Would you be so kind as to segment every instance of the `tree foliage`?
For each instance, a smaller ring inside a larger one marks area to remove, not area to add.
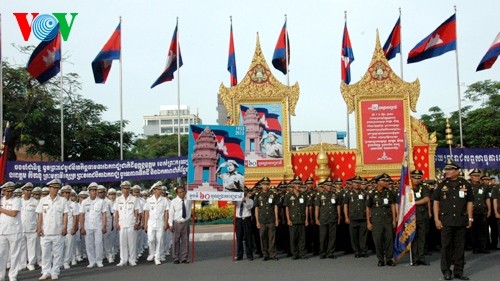
[[[178,156],[178,146],[177,135],[154,135],[148,137],[144,139],[138,139],[135,144],[132,150],[132,154],[139,159],[155,158],[164,157],[174,157]],[[181,155],[185,157],[188,153],[188,135],[181,135]]]

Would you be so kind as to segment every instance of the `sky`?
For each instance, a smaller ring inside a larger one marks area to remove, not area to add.
[[[312,1],[294,0],[260,0],[246,1],[212,0],[190,0],[178,1],[156,0],[141,1],[119,0],[0,0],[0,12],[2,16],[2,57],[12,64],[25,65],[29,57],[19,53],[11,44],[24,46],[40,44],[34,35],[25,43],[13,12],[49,14],[56,12],[74,12],[78,13],[67,41],[63,42],[63,53],[68,59],[63,65],[63,71],[79,73],[83,89],[80,94],[108,108],[102,118],[112,122],[120,119],[119,92],[119,64],[114,62],[106,84],[95,84],[90,64],[113,32],[122,16],[123,98],[124,119],[130,122],[124,129],[139,135],[143,133],[143,116],[159,114],[160,105],[177,104],[178,78],[180,83],[180,103],[188,105],[192,113],[198,112],[204,124],[216,124],[217,93],[221,83],[229,87],[229,74],[226,69],[229,40],[230,17],[232,15],[238,80],[242,80],[250,65],[254,52],[258,31],[262,49],[274,76],[285,85],[286,77],[272,67],[271,59],[286,13],[291,52],[290,59],[290,83],[299,82],[300,96],[291,124],[293,131],[333,130],[347,131],[346,107],[340,93],[340,54],[345,11],[347,11],[347,23],[355,59],[351,66],[351,84],[356,83],[365,74],[374,50],[376,30],[379,29],[381,44],[385,42],[398,17],[401,7],[402,40],[404,80],[409,82],[419,79],[421,91],[415,116],[426,114],[431,106],[438,106],[446,113],[458,110],[457,76],[455,51],[411,65],[406,63],[408,51],[453,14],[456,4],[460,87],[462,95],[469,84],[487,79],[500,80],[500,61],[489,70],[475,72],[476,67],[500,30],[500,0],[471,1],[467,0],[444,1],[424,0],[419,1],[317,0]],[[173,80],[150,89],[151,85],[163,71],[177,16],[179,20],[179,40],[184,64]],[[350,119],[351,147],[355,146],[355,119],[352,113]],[[395,73],[400,73],[400,54],[389,62]],[[462,101],[462,107],[471,103]]]

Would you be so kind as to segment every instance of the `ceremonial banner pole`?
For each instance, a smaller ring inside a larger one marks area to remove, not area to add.
[[[455,47],[456,61],[456,65],[457,85],[457,91],[458,105],[459,123],[460,143],[460,147],[463,147],[463,141],[462,120],[461,100],[460,83],[459,66],[458,45],[458,41],[457,28],[455,28],[456,48]],[[457,12],[456,4],[454,7],[455,13],[455,17]]]
[[[288,34],[287,15],[285,13],[285,24],[286,28],[285,33],[285,50],[286,70],[287,88],[288,90],[290,86],[289,71],[289,55]],[[288,118],[289,130],[288,130],[289,150],[291,151],[292,146],[291,131],[292,129],[291,124],[291,120],[290,105],[289,96],[287,96],[287,100]]]
[[[350,117],[349,113],[349,109],[350,108],[346,107],[347,110],[346,111],[347,135],[347,148],[350,149],[350,122],[349,117]],[[347,20],[347,11],[344,11],[344,15],[345,23]]]
[[[177,101],[178,121],[178,129],[177,133],[178,141],[178,155],[180,158],[181,154],[180,131],[180,67],[179,38],[178,19],[179,19],[177,16],[176,24],[177,28],[176,41],[176,61],[178,74],[177,83]],[[180,182],[180,177],[179,179],[179,184]]]
[[[402,40],[402,32],[401,15],[401,8],[399,8],[400,27],[400,38],[399,42],[400,46],[400,70],[401,80],[403,80],[403,57]]]
[[[123,52],[122,47],[122,34],[121,29],[120,31],[120,56],[119,60],[120,68],[119,72],[120,72],[120,83],[119,87],[120,95],[120,160],[123,160],[123,93],[122,66],[122,56]],[[120,30],[122,27],[121,26],[122,18],[120,15],[119,19]]]
[[[235,249],[236,249],[235,245],[236,237],[236,220],[237,222],[236,213],[236,204],[232,204],[234,205],[233,220],[233,233],[232,250],[232,260],[234,263],[235,259]],[[242,207],[241,205],[240,208]]]
[[[196,218],[196,201],[193,201],[193,205],[192,214],[191,218],[193,222],[192,227],[192,242],[191,240],[192,246],[191,244],[192,255],[191,262],[194,263],[195,257],[195,242],[194,244],[195,238],[195,219],[193,218]]]
[[[0,140],[4,139],[3,138],[3,68],[2,49],[2,42],[1,17],[1,13],[0,16]]]
[[[63,86],[64,85],[63,78],[63,69],[62,48],[62,40],[59,41],[61,41],[60,48],[60,53],[61,57],[60,64],[60,107],[61,127],[61,156],[61,162],[64,162],[64,102],[63,91],[64,93]],[[56,36],[61,36],[60,31],[59,32]]]

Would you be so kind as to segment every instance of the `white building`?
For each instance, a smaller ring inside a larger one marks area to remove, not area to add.
[[[158,115],[144,116],[144,136],[157,135],[165,135],[176,134],[180,126],[180,134],[189,134],[189,125],[194,124],[202,124],[202,120],[198,116],[197,114],[191,114],[188,105],[180,105],[180,117],[178,111],[178,105],[160,105],[160,114]]]

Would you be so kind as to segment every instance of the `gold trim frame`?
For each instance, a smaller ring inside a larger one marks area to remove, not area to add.
[[[226,108],[231,125],[240,125],[240,105],[265,104],[281,104],[283,159],[283,166],[277,167],[258,167],[254,168],[248,167],[245,168],[245,179],[249,182],[260,180],[264,175],[274,180],[287,180],[293,178],[293,172],[291,160],[290,143],[290,116],[295,114],[295,108],[297,104],[299,96],[299,86],[297,82],[292,86],[287,86],[283,84],[274,77],[265,59],[260,46],[259,36],[257,35],[256,46],[253,58],[248,71],[242,81],[234,87],[225,87],[222,82],[219,88],[220,97]]]

